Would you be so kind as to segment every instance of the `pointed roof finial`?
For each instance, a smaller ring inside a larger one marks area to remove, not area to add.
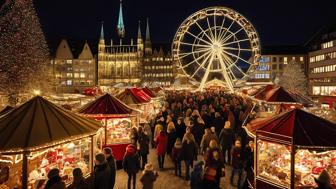
[[[146,32],[146,40],[150,40],[150,36],[149,27],[149,20],[147,17],[147,21]]]
[[[120,4],[119,15],[117,28],[118,30],[118,34],[120,38],[123,38],[125,34],[125,28],[123,19],[122,6],[122,0],[120,0]]]
[[[104,31],[103,26],[103,22],[102,20],[101,28],[100,39],[104,39]]]
[[[141,23],[139,19],[138,33],[138,39],[142,38],[141,29]]]

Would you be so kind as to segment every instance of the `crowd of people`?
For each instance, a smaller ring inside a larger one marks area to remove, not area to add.
[[[225,176],[229,176],[230,183],[225,184],[235,186],[239,189],[248,187],[246,180],[242,176],[245,171],[246,177],[253,176],[254,148],[254,141],[249,139],[242,125],[252,110],[253,104],[249,99],[239,96],[222,92],[206,92],[202,93],[178,92],[169,92],[166,97],[166,101],[161,110],[156,116],[149,120],[149,123],[132,129],[130,136],[132,143],[128,145],[121,165],[128,176],[127,189],[136,188],[137,174],[143,169],[140,180],[143,189],[153,189],[154,183],[159,176],[158,172],[154,171],[153,163],[148,163],[148,156],[150,151],[150,147],[155,148],[157,159],[158,168],[162,171],[166,170],[165,161],[171,161],[174,165],[175,175],[190,182],[190,189],[220,189],[221,179]],[[103,153],[95,155],[95,165],[92,185],[86,182],[80,169],[73,170],[74,182],[69,188],[76,189],[85,189],[89,188],[100,189],[109,189],[114,187],[116,175],[116,165],[110,148],[104,148]],[[59,170],[50,170],[48,175],[49,179],[45,188],[58,189],[62,189],[65,187],[59,176]],[[230,175],[225,175],[225,166],[232,166]],[[185,170],[181,170],[184,163]]]

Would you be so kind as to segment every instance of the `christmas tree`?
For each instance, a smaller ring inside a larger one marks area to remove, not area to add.
[[[19,95],[31,93],[34,89],[37,90],[48,91],[50,73],[48,65],[49,59],[49,54],[48,47],[37,16],[32,0],[10,0],[1,7],[0,28],[0,92],[8,96],[9,103],[12,105],[16,105]]]
[[[279,79],[279,85],[290,91],[297,92],[299,92],[303,94],[307,94],[307,79],[304,73],[301,68],[301,66],[299,63],[291,62],[284,67],[283,74],[282,74]]]

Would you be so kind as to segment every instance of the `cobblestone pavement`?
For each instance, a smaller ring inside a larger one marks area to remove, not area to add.
[[[165,157],[165,169],[162,171],[158,171],[159,170],[156,157],[155,150],[152,149],[149,154],[148,161],[150,162],[154,165],[154,169],[159,172],[159,176],[157,180],[154,185],[154,189],[186,189],[190,188],[189,182],[184,180],[184,178],[181,178],[174,175],[174,166],[172,162],[168,156]],[[116,185],[115,189],[127,189],[127,175],[122,169],[117,171]],[[224,189],[237,189],[237,187],[234,187],[229,184],[229,178],[231,174],[231,168],[230,166],[226,166],[226,176],[221,179],[221,188]],[[141,171],[137,175],[137,189],[141,189],[143,187],[142,186],[139,180],[141,175]],[[182,163],[182,177],[184,174],[184,163]],[[238,183],[237,182],[237,176],[234,178],[236,178],[234,184]],[[202,158],[201,155],[198,159],[200,160]],[[244,176],[246,174],[243,174],[243,178]]]

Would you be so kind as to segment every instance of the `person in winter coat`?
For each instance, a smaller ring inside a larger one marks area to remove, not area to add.
[[[227,163],[230,164],[231,162],[231,148],[233,144],[234,140],[234,133],[232,129],[229,121],[226,121],[224,127],[221,132],[219,137],[219,141],[222,148],[224,159],[225,161],[226,157],[226,154],[228,154],[227,157]]]
[[[194,168],[192,172],[191,171],[190,188],[193,189],[204,189],[202,181],[203,177],[203,167],[204,163],[205,162],[201,161],[197,163],[196,163]]]
[[[177,138],[175,142],[174,146],[172,150],[172,159],[174,163],[175,167],[175,175],[180,177],[181,175],[181,169],[182,153],[182,143],[180,138]]]
[[[216,140],[216,139],[209,128],[206,128],[205,130],[205,134],[203,135],[200,147],[201,149],[201,153],[204,154],[206,154],[204,153],[208,150],[207,149],[209,146],[211,140]]]
[[[141,182],[143,186],[142,188],[145,189],[153,189],[154,187],[153,188],[154,183],[156,180],[158,176],[158,174],[157,172],[153,170],[153,165],[149,163],[145,165],[145,168],[140,179],[140,183]]]
[[[211,155],[210,156],[205,163],[205,171],[203,180],[204,188],[211,189],[219,189],[220,184],[220,180],[223,175],[222,175],[225,170],[224,169],[224,163],[220,157],[221,156],[221,152],[217,149],[218,150],[215,149],[211,150],[210,151]]]
[[[230,180],[231,185],[233,185],[233,181],[235,173],[238,172],[238,180],[237,187],[240,188],[241,177],[242,175],[243,170],[242,151],[241,141],[240,140],[236,140],[235,142],[235,146],[233,147],[231,151],[232,161],[232,170]]]
[[[191,131],[195,138],[195,139],[197,146],[198,148],[200,144],[203,136],[204,134],[205,125],[203,119],[202,121],[201,117],[198,117],[196,122],[195,123],[191,128]]]
[[[139,135],[138,136],[138,141],[139,153],[141,157],[142,162],[141,165],[141,169],[145,169],[144,168],[148,161],[147,159],[149,152],[149,145],[150,141],[149,138],[145,132],[144,132],[142,127],[139,127],[138,130]]]
[[[108,189],[112,188],[111,181],[111,171],[109,166],[103,153],[100,153],[95,156],[94,179],[93,180],[93,188],[96,189]]]
[[[317,189],[332,189],[333,187],[331,185],[331,179],[327,171],[325,170],[323,170],[319,176],[318,178],[314,178],[315,181],[318,186],[318,187],[315,188]]]
[[[83,176],[83,173],[81,169],[79,168],[75,168],[73,171],[73,180],[72,184],[67,188],[70,189],[89,189],[89,185],[88,183]]]
[[[137,127],[133,127],[131,128],[130,137],[132,144],[136,145],[137,144],[138,136],[138,132]]]
[[[48,180],[45,186],[45,189],[65,189],[65,184],[62,180],[59,174],[60,173],[59,169],[55,168],[51,169],[48,173],[47,178],[48,176]]]
[[[158,160],[159,168],[162,169],[163,169],[164,165],[165,155],[167,151],[167,148],[168,138],[165,132],[163,131],[161,131],[159,135],[158,135],[156,139],[157,151]]]
[[[133,189],[137,188],[136,187],[136,174],[139,172],[140,168],[140,163],[139,156],[137,152],[136,146],[132,144],[129,144],[126,148],[126,150],[122,164],[124,170],[128,175],[128,189],[131,189],[131,183],[133,180]]]
[[[169,122],[171,123],[168,123],[167,130],[168,141],[167,148],[167,154],[171,155],[172,149],[174,145],[174,143],[177,137],[176,134],[175,126],[173,122]]]
[[[148,137],[150,141],[150,143],[153,139],[152,129],[148,123],[145,123],[143,127],[143,131]]]
[[[110,180],[112,188],[113,188],[115,184],[116,174],[116,164],[115,159],[112,153],[112,149],[108,147],[107,147],[103,149],[103,153],[104,153],[106,159],[111,171],[111,178]]]
[[[213,122],[215,127],[216,133],[218,133],[218,135],[221,131],[223,127],[224,123],[225,120],[223,118],[219,112],[215,112],[215,117]]]
[[[186,132],[186,126],[183,121],[183,118],[179,117],[181,118],[178,118],[177,123],[175,126],[177,138],[178,138],[182,139],[183,137]]]
[[[160,124],[156,124],[154,131],[154,137],[153,135],[154,139],[154,142],[156,142],[156,139],[158,135],[159,135],[162,130],[163,132],[163,126]]]
[[[190,167],[193,167],[193,161],[197,159],[197,147],[192,137],[191,136],[193,135],[188,135],[188,133],[186,133],[184,139],[184,140],[182,143],[182,157],[185,162],[186,171],[186,175],[185,179],[188,180],[190,179]]]

